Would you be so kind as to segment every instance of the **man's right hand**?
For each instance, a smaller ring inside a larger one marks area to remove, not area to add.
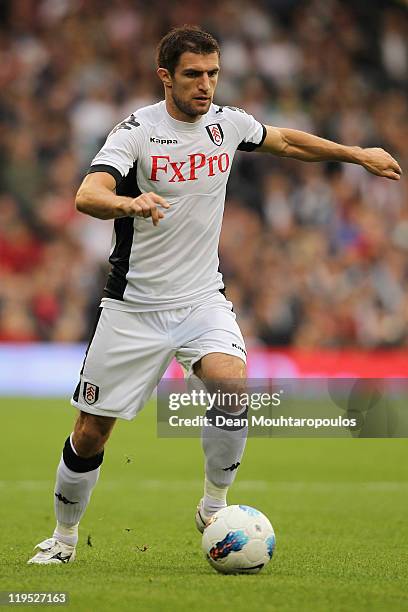
[[[164,213],[160,208],[166,209],[170,208],[169,203],[160,196],[152,192],[145,193],[135,198],[117,195],[115,194],[116,184],[115,178],[108,172],[100,171],[102,172],[92,172],[85,177],[77,193],[75,200],[76,207],[78,211],[100,219],[114,219],[127,216],[134,217],[138,216],[146,218],[151,217],[154,225],[157,226],[160,220],[164,217]]]
[[[164,218],[164,214],[160,207],[166,209],[170,208],[170,204],[163,198],[153,192],[148,193],[145,193],[131,200],[127,199],[120,204],[120,208],[123,212],[125,216],[135,217],[137,216],[146,218],[151,217],[152,219],[153,225],[157,226],[161,218]]]

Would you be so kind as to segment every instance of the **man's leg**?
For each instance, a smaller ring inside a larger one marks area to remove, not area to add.
[[[54,498],[54,502],[57,524],[54,533],[54,538],[71,545],[76,545],[78,538],[78,524],[84,513],[89,502],[92,491],[97,482],[99,475],[104,453],[104,446],[109,437],[116,419],[109,417],[96,416],[81,411],[76,422],[73,433],[66,440],[60,462],[58,466]]]
[[[165,313],[136,313],[103,308],[88,347],[78,384],[70,403],[81,411],[72,435],[66,440],[58,469],[54,499],[57,523],[53,537],[41,543],[39,553],[28,562],[35,563],[59,563],[73,560],[78,536],[78,523],[85,511],[93,488],[97,481],[103,457],[103,449],[117,418],[131,421],[144,406],[174,355],[174,351],[170,344]],[[56,543],[69,552],[56,551],[56,557],[50,561],[54,557],[49,550]],[[184,309],[178,309],[171,318],[185,318]],[[89,414],[88,407],[95,415]]]
[[[227,505],[226,498],[229,487],[234,480],[244,452],[247,436],[247,427],[238,425],[233,427],[216,427],[214,417],[211,425],[204,425],[202,432],[202,444],[205,457],[205,473],[204,496],[199,505],[196,518],[197,527],[202,531],[209,518],[217,511]],[[195,374],[204,384],[209,392],[234,393],[238,394],[245,392],[246,367],[244,362],[238,357],[221,353],[209,353],[193,366]],[[218,412],[228,418],[232,417],[246,419],[246,407],[238,403],[227,403],[215,408],[213,418]]]
[[[78,539],[78,525],[88,505],[92,491],[98,480],[101,465],[103,460],[104,446],[109,437],[115,422],[115,418],[92,415],[81,411],[76,422],[73,433],[66,440],[57,470],[56,482],[54,494],[54,504],[57,523],[52,537],[39,545],[40,551],[28,562],[42,564],[67,562],[75,558],[75,549]]]

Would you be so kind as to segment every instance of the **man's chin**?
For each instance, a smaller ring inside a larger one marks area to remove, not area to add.
[[[192,118],[195,118],[204,115],[209,111],[212,101],[213,100],[204,100],[206,101],[195,100],[189,104],[184,104],[175,98],[173,98],[175,104],[180,111]]]
[[[189,116],[189,117],[194,118],[200,117],[208,113],[210,106],[208,104],[206,108],[194,108],[184,109],[184,113]]]
[[[208,107],[205,109],[201,110],[197,112],[197,116],[202,116],[208,113],[210,106],[209,104]]]
[[[197,100],[196,109],[197,115],[203,115],[207,113],[208,112],[211,105],[211,100],[205,101],[206,102]]]

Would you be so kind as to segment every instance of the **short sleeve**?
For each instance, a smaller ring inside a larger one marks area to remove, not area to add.
[[[234,124],[239,134],[239,143],[237,149],[243,151],[253,151],[263,144],[266,134],[266,129],[264,125],[258,121],[251,115],[241,109],[233,107],[226,107],[227,109],[228,117]]]
[[[101,172],[107,172],[114,177],[118,185],[134,165],[139,156],[141,147],[141,140],[143,135],[141,125],[137,118],[133,114],[122,122],[115,126],[108,136],[105,143],[92,161],[88,173]]]

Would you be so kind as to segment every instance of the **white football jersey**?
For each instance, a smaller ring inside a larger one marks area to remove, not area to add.
[[[113,129],[102,148],[93,160],[89,172],[107,171],[116,179],[116,194],[134,197],[145,192],[155,192],[167,200],[170,205],[157,227],[153,225],[151,218],[127,217],[115,219],[110,257],[111,269],[102,301],[104,307],[137,311],[160,310],[191,305],[206,299],[224,287],[219,267],[218,246],[224,207],[226,187],[236,149],[250,151],[262,145],[266,132],[265,127],[239,108],[211,105],[210,111],[194,123],[182,122],[170,117],[163,101],[138,110]]]

